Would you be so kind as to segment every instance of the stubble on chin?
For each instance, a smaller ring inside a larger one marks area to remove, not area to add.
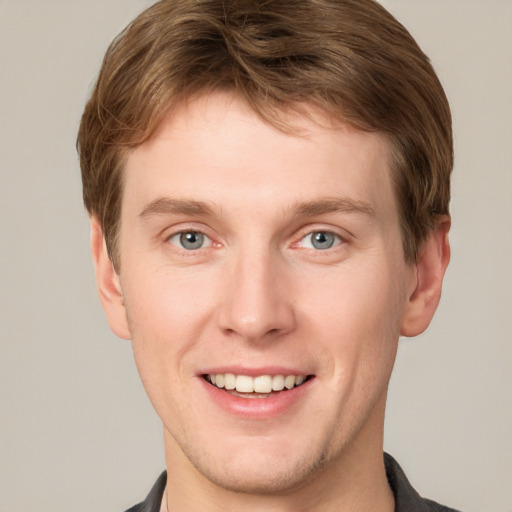
[[[266,464],[260,462],[257,466],[251,460],[240,457],[236,463],[223,461],[217,465],[215,461],[210,460],[197,446],[186,445],[180,449],[200,479],[205,479],[216,488],[238,494],[271,496],[288,495],[305,487],[317,478],[332,461],[331,446],[326,446],[319,449],[317,454],[305,453],[300,460],[290,457],[288,461],[273,462],[271,456]]]

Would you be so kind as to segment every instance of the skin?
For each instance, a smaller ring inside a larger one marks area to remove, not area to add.
[[[292,119],[302,136],[284,134],[260,120],[243,101],[228,93],[213,93],[191,100],[169,114],[152,138],[132,151],[126,162],[121,218],[119,276],[107,256],[99,222],[92,217],[92,248],[101,300],[114,334],[132,341],[136,363],[148,395],[163,422],[168,478],[167,500],[171,510],[393,510],[394,502],[383,469],[382,444],[386,394],[400,335],[415,336],[428,326],[439,300],[443,275],[449,259],[448,218],[444,218],[422,248],[416,265],[404,261],[397,206],[390,178],[388,143],[383,135],[364,133],[311,109],[313,119]],[[312,376],[299,397],[277,413],[251,418],[223,408],[212,397],[201,373],[232,366],[241,369],[284,368]],[[206,234],[203,247],[187,251],[180,243],[182,231]],[[312,243],[311,233],[334,233],[332,248],[318,249]]]

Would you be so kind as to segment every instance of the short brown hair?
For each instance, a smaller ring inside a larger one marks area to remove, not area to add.
[[[305,103],[312,104],[359,129],[384,133],[390,141],[393,158],[393,176],[399,208],[405,259],[414,263],[421,244],[436,225],[438,216],[448,212],[453,154],[450,110],[444,91],[428,59],[405,28],[375,0],[161,0],[140,14],[111,44],[105,56],[99,76],[82,118],[77,141],[82,173],[84,202],[90,214],[99,217],[111,259],[118,269],[117,238],[119,230],[123,163],[127,152],[149,138],[171,106],[194,95],[220,89],[229,89],[241,95],[263,119],[285,130],[280,113]]]

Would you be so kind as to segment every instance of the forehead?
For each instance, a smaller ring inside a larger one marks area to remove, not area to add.
[[[231,94],[218,92],[201,96],[183,103],[169,112],[151,138],[130,153],[126,163],[123,208],[135,202],[140,206],[161,197],[176,196],[223,205],[244,205],[249,199],[263,211],[299,201],[315,200],[319,196],[341,196],[372,205],[376,210],[394,208],[394,196],[391,185],[389,143],[384,135],[360,131],[345,123],[330,118],[322,111],[306,105],[307,116],[288,113],[286,121],[291,128],[291,133],[280,130],[260,118],[245,101]]]

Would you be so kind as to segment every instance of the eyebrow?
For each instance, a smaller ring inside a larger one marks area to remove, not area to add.
[[[375,212],[370,204],[364,201],[347,198],[326,198],[320,200],[300,202],[295,204],[292,208],[292,212],[297,216],[310,217],[332,213],[360,213],[371,216],[375,216]],[[212,215],[214,210],[205,202],[193,200],[187,200],[163,197],[154,200],[147,204],[139,215],[143,219],[156,215],[168,215],[172,214],[193,215]]]
[[[185,215],[212,215],[212,208],[202,201],[176,199],[163,197],[165,198],[159,198],[147,204],[139,215],[143,219],[156,215],[182,214]]]
[[[351,199],[352,198],[328,198],[314,201],[297,203],[292,210],[297,214],[302,216],[309,217],[332,213],[360,213],[371,216],[375,216],[375,212],[372,206],[368,203],[364,201]]]

